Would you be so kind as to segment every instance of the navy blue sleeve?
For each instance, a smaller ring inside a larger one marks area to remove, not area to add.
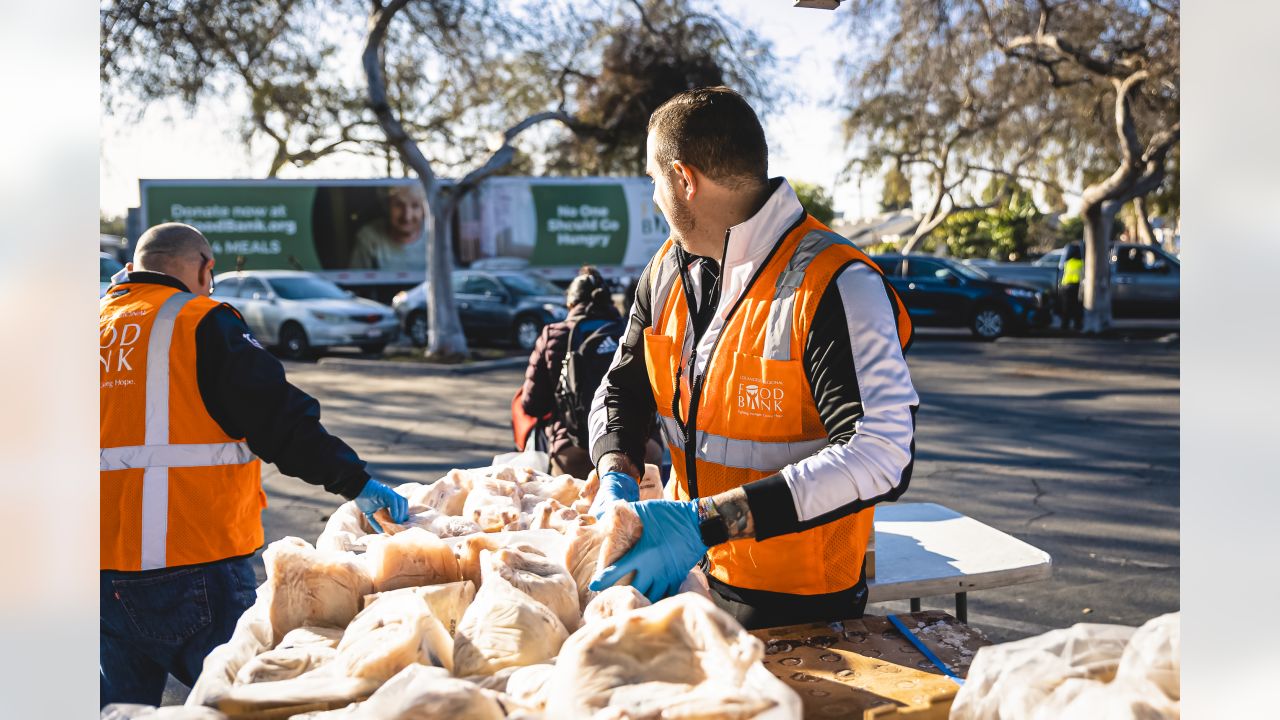
[[[274,463],[283,473],[323,487],[331,492],[352,500],[360,493],[369,478],[364,463],[349,445],[327,432],[320,421],[321,410],[318,400],[287,382],[282,364],[259,344],[239,315],[224,305],[208,313],[197,328],[197,380],[202,398],[211,416],[229,436],[245,439],[251,450],[264,461]]]

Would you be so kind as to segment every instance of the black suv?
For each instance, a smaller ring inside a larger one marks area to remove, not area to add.
[[[1043,293],[1033,288],[996,281],[980,268],[963,264],[947,258],[914,254],[910,255],[881,255],[872,257],[903,300],[914,324],[920,326],[967,327],[978,337],[985,340],[993,340],[1005,334],[1048,325],[1053,317],[1050,299]]]
[[[538,276],[516,271],[483,271],[461,270],[453,272],[452,279],[454,297],[464,332],[469,338],[508,340],[524,350],[531,350],[545,324],[562,320],[567,316],[564,290]],[[426,282],[410,290],[397,294],[392,304],[401,321],[406,336],[418,347],[427,344]]]

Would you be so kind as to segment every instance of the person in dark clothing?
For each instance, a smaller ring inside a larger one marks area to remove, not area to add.
[[[550,415],[550,420],[541,423],[539,429],[547,437],[552,473],[565,473],[585,479],[593,467],[588,450],[577,445],[556,407],[556,388],[565,358],[569,351],[572,331],[580,323],[593,320],[616,321],[621,319],[603,278],[595,268],[587,266],[570,284],[566,293],[566,304],[570,310],[565,321],[545,325],[530,356],[522,390],[521,407],[526,414],[540,418]]]
[[[367,515],[385,507],[397,522],[407,518],[407,500],[371,477],[355,451],[321,426],[319,402],[288,382],[279,361],[263,349],[235,309],[212,300],[214,257],[208,241],[194,227],[170,222],[150,229],[139,240],[135,259],[113,282],[100,304],[100,702],[159,705],[168,674],[191,686],[208,652],[228,640],[240,615],[254,602],[256,582],[250,559],[263,542],[260,460],[273,463],[281,471],[351,500]]]

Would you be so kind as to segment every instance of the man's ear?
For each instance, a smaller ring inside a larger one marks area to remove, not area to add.
[[[125,264],[125,270],[131,273],[134,271],[134,263],[131,261]]]
[[[676,189],[679,193],[683,194],[686,200],[692,200],[698,190],[698,179],[694,170],[692,167],[680,161],[672,161],[672,167],[676,175],[677,183]]]

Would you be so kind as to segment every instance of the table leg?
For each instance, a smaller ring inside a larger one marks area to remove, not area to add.
[[[956,594],[956,618],[962,623],[967,623],[967,593],[961,592]]]
[[[910,598],[910,612],[917,613],[921,611],[921,598]]]

